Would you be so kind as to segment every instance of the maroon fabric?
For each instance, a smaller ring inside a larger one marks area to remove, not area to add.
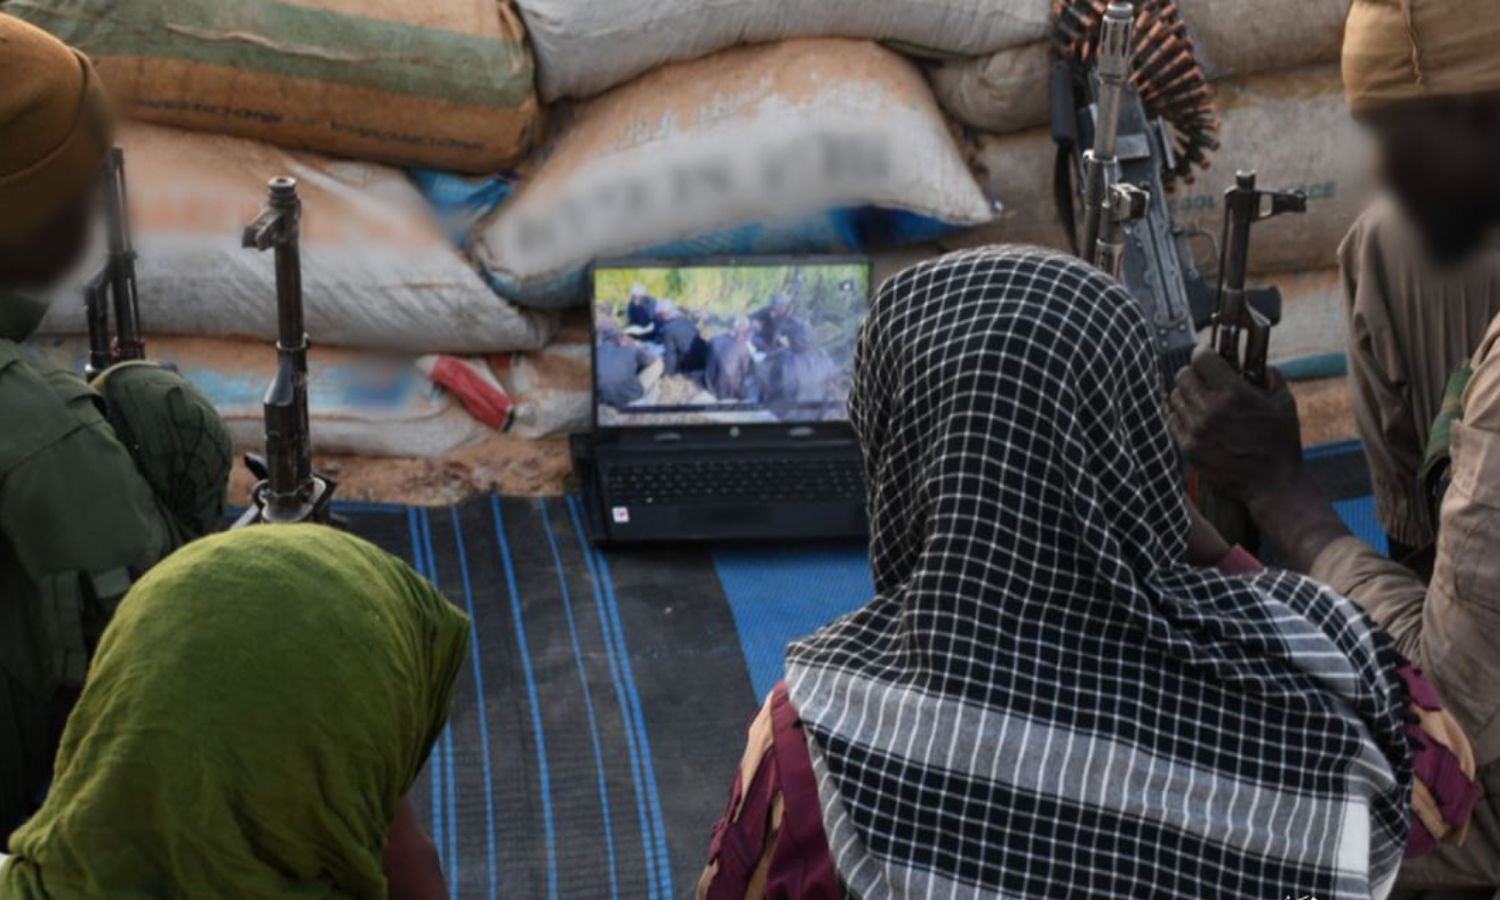
[[[767,888],[768,900],[842,900],[844,893],[835,869],[823,826],[821,806],[809,751],[801,723],[791,704],[785,683],[780,682],[772,694],[773,750],[784,806],[782,832],[772,857]]]
[[[754,774],[748,790],[737,771],[728,806],[715,828],[710,847],[710,860],[717,863],[718,869],[707,894],[707,900],[742,900],[763,853],[765,836],[770,824],[772,802],[777,790],[775,767],[769,755]],[[740,811],[739,818],[734,818],[737,807]]]
[[[783,682],[774,688],[771,701],[773,743],[771,750],[756,771],[747,790],[737,773],[729,805],[715,829],[709,856],[719,867],[707,891],[706,900],[742,900],[765,850],[765,839],[770,825],[773,800],[778,793],[783,797],[783,817],[780,834],[772,853],[766,884],[766,900],[844,900],[844,893],[833,864],[823,828],[821,808],[810,757],[800,721],[792,707]],[[741,810],[738,819],[733,818],[737,807]]]
[[[1457,757],[1447,748],[1426,734],[1414,718],[1404,726],[1413,749],[1414,773],[1432,795],[1444,820],[1453,828],[1461,828],[1469,819],[1482,793],[1478,785],[1465,774]],[[1423,710],[1438,711],[1443,708],[1435,690],[1416,667],[1406,666],[1399,671],[1407,687],[1410,701]],[[1408,858],[1425,855],[1437,850],[1438,842],[1417,815],[1413,814],[1406,854]]]

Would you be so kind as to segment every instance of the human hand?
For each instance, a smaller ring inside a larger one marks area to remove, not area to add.
[[[1213,350],[1200,346],[1189,367],[1180,372],[1169,403],[1169,424],[1173,435],[1198,473],[1223,495],[1252,504],[1259,498],[1285,490],[1296,481],[1302,463],[1300,425],[1295,401],[1281,373],[1271,370],[1268,390],[1253,387]]]

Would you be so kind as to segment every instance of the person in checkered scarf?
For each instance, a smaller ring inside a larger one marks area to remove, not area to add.
[[[786,676],[755,723],[729,808],[717,831],[699,896],[835,898],[1123,897],[1370,898],[1390,892],[1407,843],[1413,753],[1405,731],[1404,661],[1353,603],[1301,575],[1267,570],[1218,541],[1188,510],[1147,323],[1124,289],[1074,258],[1030,248],[994,247],[952,255],[906,270],[883,285],[860,336],[850,411],[867,460],[874,597],[867,605],[789,648]]]

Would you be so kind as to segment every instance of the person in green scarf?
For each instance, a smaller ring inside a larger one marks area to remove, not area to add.
[[[48,310],[45,300],[85,254],[98,178],[113,137],[112,117],[97,74],[84,56],[31,25],[0,12],[0,423],[0,649],[0,841],[35,808],[48,781],[62,726],[82,684],[88,658],[115,605],[134,580],[176,547],[220,525],[232,451],[228,430],[203,395],[174,372],[144,364],[106,373],[107,382],[89,386],[74,374],[36,359],[22,347]]]
[[[129,591],[102,640],[84,692],[65,729],[52,789],[42,809],[10,839],[11,858],[0,870],[2,900],[76,900],[111,897],[271,900],[297,898],[371,900],[446,897],[435,849],[420,830],[405,798],[449,714],[455,680],[468,648],[469,620],[404,563],[365,541],[319,525],[246,528],[197,541],[166,559]]]

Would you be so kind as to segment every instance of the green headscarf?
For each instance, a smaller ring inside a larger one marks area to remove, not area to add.
[[[405,564],[360,539],[318,526],[261,526],[197,540],[160,564],[130,591],[102,640],[81,699],[64,732],[53,788],[42,810],[11,837],[12,860],[0,874],[0,898],[7,900],[78,900],[82,898],[386,898],[382,856],[391,822],[449,714],[453,685],[467,647],[468,620]]]

